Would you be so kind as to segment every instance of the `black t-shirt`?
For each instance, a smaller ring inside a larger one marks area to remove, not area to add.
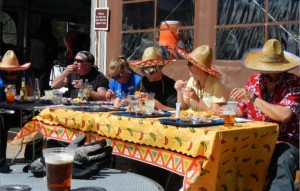
[[[162,103],[164,105],[174,108],[176,107],[177,97],[177,93],[174,87],[175,81],[167,76],[163,75],[162,79],[158,81],[152,82],[149,81],[147,77],[143,77],[142,79],[136,88],[137,91],[144,92],[151,92],[155,93],[155,99]]]
[[[81,76],[75,73],[70,74],[67,79],[67,83],[68,90],[65,94],[64,96],[66,97],[77,98],[78,96],[78,89],[73,87],[72,82],[74,80],[84,79],[83,80],[84,83],[85,79],[88,79],[89,84],[92,85],[92,88],[95,92],[100,87],[107,89],[109,88],[108,84],[109,84],[108,80],[104,75],[104,74],[100,72],[94,67],[93,67],[91,71],[88,74]]]

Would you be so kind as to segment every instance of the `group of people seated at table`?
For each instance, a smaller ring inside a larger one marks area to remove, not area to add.
[[[222,115],[222,105],[227,102],[226,89],[221,74],[212,67],[212,49],[207,45],[201,45],[189,53],[179,47],[177,51],[187,62],[187,67],[190,77],[187,81],[181,79],[176,81],[164,74],[162,70],[165,65],[171,64],[174,60],[164,60],[156,47],[149,47],[145,49],[141,61],[129,62],[123,57],[117,57],[110,62],[108,69],[109,80],[96,68],[94,56],[90,52],[82,51],[77,53],[73,64],[69,65],[61,74],[54,79],[51,85],[53,89],[68,87],[67,96],[73,98],[78,95],[78,91],[83,85],[79,79],[87,79],[92,86],[91,100],[110,100],[115,97],[120,102],[127,95],[139,92],[138,96],[142,99],[148,91],[155,93],[155,108],[163,110],[174,110],[176,102],[181,103],[181,109],[189,109],[205,111],[210,111],[217,115]],[[295,173],[299,165],[299,126],[300,104],[300,93],[299,76],[287,71],[300,66],[300,57],[283,50],[281,43],[275,39],[265,41],[263,48],[249,49],[243,55],[242,62],[243,66],[258,72],[251,75],[244,88],[234,88],[230,94],[230,99],[238,101],[238,108],[236,116],[262,121],[273,122],[279,124],[280,133],[270,167],[270,172],[268,177],[270,190],[293,190]],[[0,86],[2,87],[11,82],[21,80],[12,78],[29,67],[29,63],[19,66],[18,61],[11,62],[15,56],[12,51],[8,51],[0,64],[1,76]],[[142,76],[135,73],[130,66],[139,68]],[[27,78],[27,88],[31,88],[30,78]],[[28,95],[32,92],[28,89]],[[17,92],[19,87],[17,84]]]

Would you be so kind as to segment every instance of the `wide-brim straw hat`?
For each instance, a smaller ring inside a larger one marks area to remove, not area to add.
[[[177,48],[177,52],[184,58],[189,62],[191,63],[202,70],[210,74],[219,78],[221,78],[221,74],[217,71],[211,67],[212,59],[212,52],[211,48],[207,45],[202,45],[193,50],[191,53],[188,53],[185,49],[179,48]]]
[[[263,72],[282,72],[287,71],[296,67],[299,66],[300,62],[300,58],[297,56],[291,53],[282,50],[282,46],[280,42],[276,39],[270,39],[264,44],[263,48],[249,49],[244,53],[242,60],[243,65],[247,68]]]
[[[24,64],[20,66],[18,60],[17,56],[16,55],[13,50],[8,50],[3,57],[2,61],[0,63],[0,70],[9,71],[16,71],[25,70],[29,68],[31,64],[32,63],[28,63],[30,62]]]
[[[156,47],[149,47],[145,49],[142,56],[142,60],[141,61],[133,62],[128,62],[132,65],[138,67],[143,67],[158,66],[162,66],[173,63],[174,60],[164,60],[161,55],[159,51]]]

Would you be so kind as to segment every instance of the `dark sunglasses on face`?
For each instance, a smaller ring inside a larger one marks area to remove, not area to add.
[[[119,75],[115,76],[111,76],[109,77],[116,80],[121,78],[123,74],[124,71],[122,71]]]
[[[75,59],[74,58],[74,62],[80,63],[81,64],[85,62],[85,60]]]
[[[4,72],[4,75],[7,76],[15,76],[19,74],[19,72],[17,71],[13,72]]]
[[[142,74],[146,76],[149,76],[155,74],[158,70],[159,68],[155,66],[150,66],[152,67],[148,67],[142,68],[140,69]]]

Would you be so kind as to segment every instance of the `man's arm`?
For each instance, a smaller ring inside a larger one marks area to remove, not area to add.
[[[293,114],[293,112],[289,109],[291,108],[284,107],[286,106],[272,104],[267,102],[260,98],[256,98],[253,104],[258,108],[266,115],[270,118],[277,121],[284,123],[286,123],[292,118]]]
[[[67,67],[59,76],[58,76],[52,81],[51,86],[52,89],[58,89],[66,86],[67,84],[67,76],[72,73],[76,72],[78,66],[73,64],[68,66]]]
[[[262,99],[257,97],[254,101],[253,104],[259,109],[266,115],[270,118],[276,121],[278,121],[284,123],[288,122],[292,117],[293,115],[292,111],[287,107],[281,105],[273,104],[267,102]],[[234,88],[231,93],[231,98],[235,100],[244,99],[242,100],[250,101],[253,95],[249,92],[248,92],[243,88]],[[237,116],[240,116],[241,113],[238,109]]]
[[[93,89],[90,93],[91,98],[94,100],[106,101],[106,95],[107,89],[103,87],[99,87],[98,89],[97,87],[97,91],[93,91]]]

